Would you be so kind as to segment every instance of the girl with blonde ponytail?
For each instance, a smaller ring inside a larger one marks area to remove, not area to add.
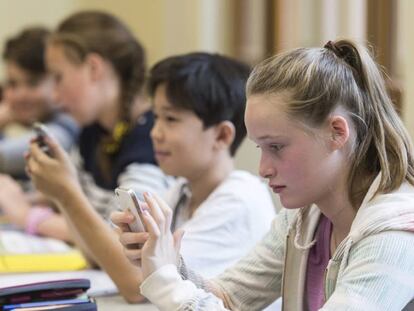
[[[207,280],[188,270],[179,255],[179,241],[173,239],[169,230],[170,215],[163,202],[157,197],[146,197],[149,210],[145,217],[149,235],[142,235],[143,248],[139,259],[144,280],[140,287],[141,293],[162,310],[261,310],[279,297],[283,297],[283,311],[402,310],[414,296],[414,188],[413,153],[411,141],[387,94],[381,72],[365,48],[348,40],[327,43],[323,48],[300,48],[277,55],[257,65],[250,76],[247,85],[247,104],[245,119],[248,134],[261,150],[259,173],[267,179],[272,190],[279,195],[284,208],[274,220],[271,230],[249,255],[217,278]]]

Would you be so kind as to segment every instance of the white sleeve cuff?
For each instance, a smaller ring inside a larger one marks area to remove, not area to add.
[[[144,296],[161,310],[166,310],[170,311],[174,310],[178,310],[180,306],[190,299],[196,294],[197,288],[192,282],[183,280],[179,274],[176,265],[170,264],[163,266],[154,272],[142,282],[140,287],[141,293]]]

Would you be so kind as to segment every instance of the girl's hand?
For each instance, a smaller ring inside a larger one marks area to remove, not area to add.
[[[55,201],[60,202],[64,201],[66,196],[70,196],[70,192],[74,190],[80,191],[81,188],[77,178],[77,174],[76,169],[67,154],[57,142],[52,137],[46,137],[45,141],[49,148],[52,155],[52,157],[49,156],[41,150],[35,140],[31,142],[28,154],[26,156],[26,171],[30,176],[36,188],[46,196]]]
[[[143,214],[144,221],[149,235],[147,240],[143,246],[141,255],[143,280],[144,279],[163,266],[169,264],[173,264],[178,266],[180,256],[179,255],[180,246],[184,231],[179,229],[173,235],[171,232],[172,210],[161,198],[154,194],[145,193],[144,195],[146,203],[148,204],[148,210],[145,210]]]

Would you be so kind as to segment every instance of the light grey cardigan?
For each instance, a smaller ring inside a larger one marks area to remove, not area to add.
[[[181,276],[174,265],[167,265],[162,267],[147,278],[141,285],[141,293],[162,310],[197,310],[201,311],[228,310],[261,310],[278,297],[283,296],[283,311],[296,311],[307,310],[304,297],[304,289],[308,251],[308,246],[312,239],[320,214],[316,206],[298,210],[282,210],[275,220],[270,231],[264,239],[247,257],[215,279],[206,280],[181,267]],[[393,193],[374,196],[379,183],[379,176],[373,183],[354,220],[349,234],[338,247],[329,263],[325,277],[325,290],[326,302],[321,311],[401,311],[414,296],[414,187],[406,183]],[[218,299],[213,293],[219,294],[225,301]]]
[[[28,133],[16,138],[6,138],[0,139],[0,172],[3,173],[9,174],[17,178],[25,176],[25,163],[24,154],[28,149],[30,140],[35,136],[34,131],[29,131]],[[48,132],[62,145],[64,149],[69,150],[76,141],[79,131],[79,129],[75,122],[71,117],[64,113],[56,113],[49,122],[45,123],[48,128]]]

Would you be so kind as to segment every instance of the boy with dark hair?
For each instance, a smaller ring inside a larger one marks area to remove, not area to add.
[[[245,254],[267,232],[274,214],[274,210],[269,193],[259,179],[247,172],[234,169],[233,156],[247,133],[244,123],[245,98],[245,86],[250,70],[246,65],[226,57],[215,54],[201,53],[192,53],[181,56],[170,57],[158,63],[152,68],[148,82],[149,92],[153,100],[153,108],[156,120],[151,133],[156,157],[161,168],[168,175],[181,176],[166,197],[168,204],[173,210],[173,219],[172,230],[181,229],[186,231],[180,252],[190,267],[196,268],[205,275],[211,276],[216,275]]]
[[[234,169],[233,156],[247,133],[244,123],[245,97],[245,86],[250,70],[246,65],[220,55],[204,53],[192,53],[168,58],[155,65],[151,70],[148,85],[149,93],[153,99],[153,108],[156,120],[151,133],[158,162],[163,171],[170,175],[181,176],[166,197],[166,202],[172,209],[172,230],[185,231],[181,246],[180,252],[188,266],[199,271],[206,276],[217,275],[230,265],[240,259],[267,231],[275,213],[268,191],[259,179],[247,172]],[[136,234],[130,232],[127,238],[120,241],[129,247],[128,258],[138,258],[140,250],[133,250],[133,244],[142,242]],[[113,213],[112,218],[114,223],[124,228],[124,224],[132,221],[127,213]]]
[[[167,58],[154,66],[151,71],[148,86],[149,94],[154,97],[157,89],[162,84],[166,84],[166,95],[172,106],[192,111],[202,122],[204,127],[208,128],[221,122],[227,120],[232,122],[235,128],[235,136],[230,148],[230,155],[234,155],[246,135],[246,130],[244,122],[245,99],[245,85],[250,69],[244,64],[223,56],[205,53],[194,53],[185,55]]]

